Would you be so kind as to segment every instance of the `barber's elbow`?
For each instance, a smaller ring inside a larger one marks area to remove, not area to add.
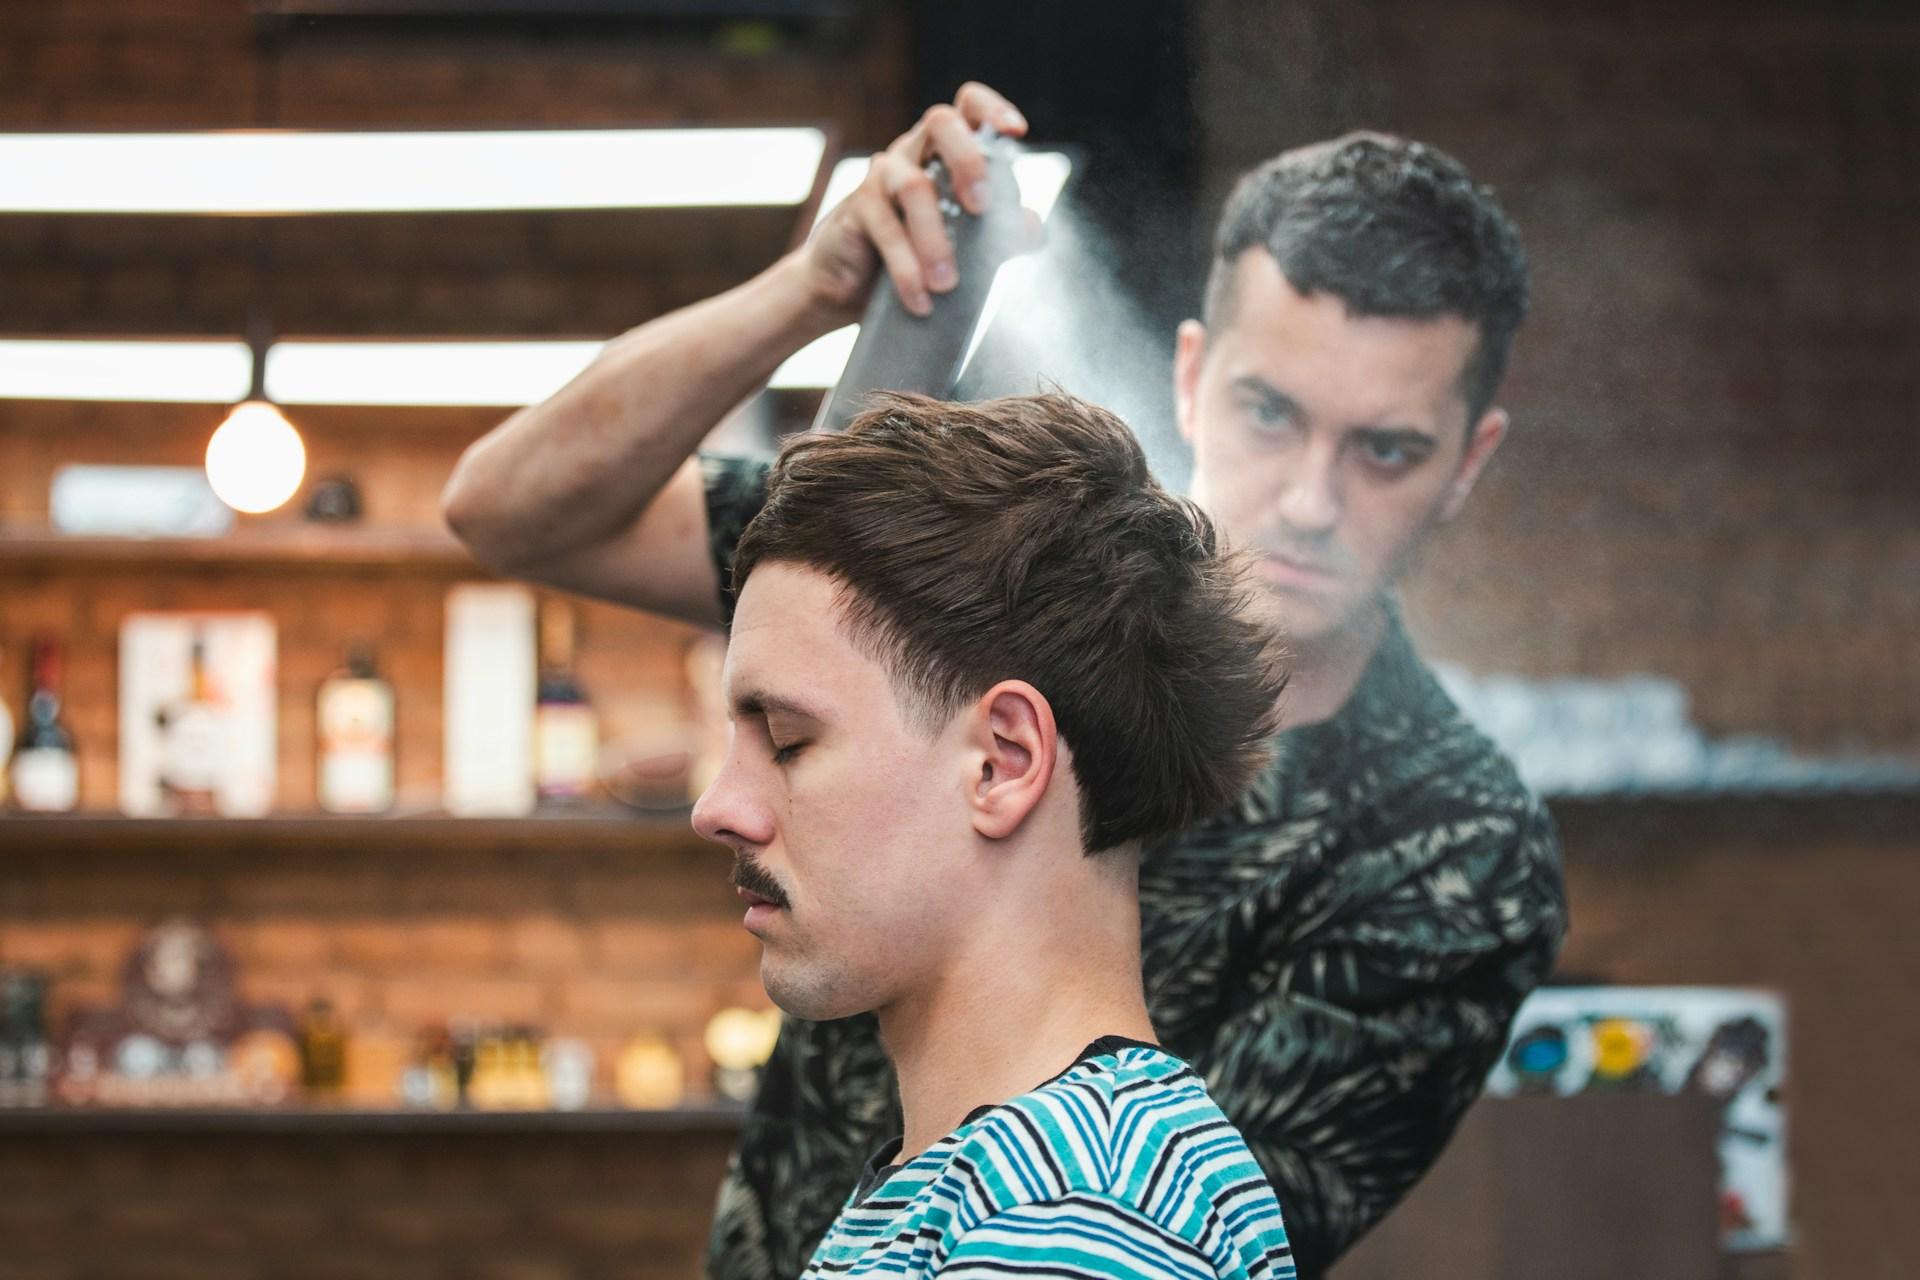
[[[440,496],[441,517],[449,529],[480,564],[496,571],[509,571],[511,566],[501,561],[497,514],[488,501],[483,486],[470,475],[469,459],[463,457],[444,486]]]

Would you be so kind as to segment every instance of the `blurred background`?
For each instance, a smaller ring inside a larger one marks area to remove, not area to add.
[[[1563,836],[1573,919],[1559,990],[1544,991],[1447,1162],[1337,1275],[1539,1275],[1521,1241],[1609,1226],[1590,1253],[1608,1274],[1829,1278],[1907,1275],[1920,1238],[1906,1205],[1920,1029],[1908,983],[1920,966],[1920,449],[1920,303],[1920,18],[1881,4],[1320,0],[894,5],[862,0],[15,0],[0,8],[0,135],[245,129],[450,130],[780,126],[816,130],[799,188],[734,205],[519,210],[276,214],[0,209],[0,707],[11,755],[0,864],[0,1276],[680,1276],[696,1271],[712,1197],[772,1024],[720,861],[688,832],[684,808],[713,740],[711,641],[655,619],[493,583],[444,531],[437,498],[456,456],[514,403],[443,378],[434,390],[272,394],[305,450],[272,511],[236,515],[199,479],[213,432],[249,394],[249,348],[425,339],[594,342],[746,279],[803,237],[836,160],[872,151],[969,78],[1002,88],[1075,164],[1049,236],[1042,300],[988,335],[977,382],[1039,345],[1048,377],[1127,414],[1168,474],[1172,329],[1199,309],[1210,225],[1234,176],[1278,150],[1360,126],[1402,132],[1449,149],[1498,192],[1528,244],[1535,300],[1503,396],[1516,426],[1475,497],[1406,587],[1409,625],[1461,701],[1548,795]],[[828,377],[796,370],[725,428],[751,448],[808,422]],[[1719,1064],[1707,1111],[1574,1114],[1565,1095],[1682,1093]],[[285,436],[272,425],[240,451],[236,485],[259,481]],[[500,697],[520,707],[510,741],[480,731]],[[194,200],[184,177],[150,192],[158,208]],[[222,392],[181,389],[204,354]],[[1595,1207],[1562,1225],[1538,1197]]]

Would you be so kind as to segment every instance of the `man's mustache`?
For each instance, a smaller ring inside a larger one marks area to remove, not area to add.
[[[749,854],[737,853],[731,882],[734,887],[752,894],[784,909],[790,906],[784,890],[768,871]]]

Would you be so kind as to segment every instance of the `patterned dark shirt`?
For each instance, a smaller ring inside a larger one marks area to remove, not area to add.
[[[1548,815],[1501,754],[1462,717],[1414,652],[1396,617],[1347,704],[1330,720],[1279,732],[1272,764],[1232,809],[1145,852],[1140,881],[1145,995],[1161,1043],[1192,1064],[1272,1179],[1303,1276],[1313,1280],[1378,1221],[1435,1161],[1502,1049],[1514,1009],[1551,969],[1567,925],[1557,839]],[[895,1083],[871,1015],[824,1023],[787,1019],[720,1193],[707,1261],[714,1280],[786,1280],[799,1274],[877,1145],[901,1127]],[[764,500],[765,463],[704,457],[712,552],[725,584],[734,543]]]

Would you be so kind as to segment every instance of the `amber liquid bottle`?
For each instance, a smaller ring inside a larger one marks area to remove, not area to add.
[[[599,744],[597,717],[574,671],[575,651],[575,627],[572,606],[564,601],[548,600],[541,613],[541,663],[535,721],[535,767],[536,793],[541,804],[575,805],[588,797],[596,781]]]

